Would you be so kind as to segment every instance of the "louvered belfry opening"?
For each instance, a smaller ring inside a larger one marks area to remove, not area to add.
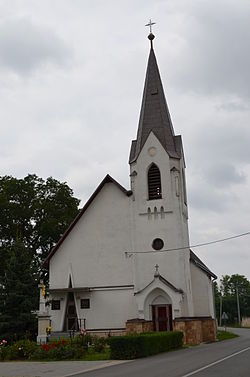
[[[160,199],[162,198],[161,181],[161,177],[159,168],[154,164],[152,164],[149,169],[148,172],[148,198],[149,200],[156,199]]]

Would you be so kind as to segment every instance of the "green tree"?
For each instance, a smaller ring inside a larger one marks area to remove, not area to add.
[[[235,295],[236,293],[236,289],[238,286],[238,290],[242,293],[240,294],[246,294],[246,292],[249,292],[250,288],[250,283],[247,278],[244,275],[234,274],[230,276],[228,275],[223,276],[221,280],[220,281],[220,287],[222,294],[226,296],[231,295]]]
[[[4,334],[10,338],[15,334],[19,336],[23,335],[25,330],[32,329],[34,318],[32,311],[38,309],[38,291],[37,284],[42,273],[46,280],[46,270],[41,268],[42,262],[78,213],[79,200],[73,197],[73,193],[66,183],[62,183],[50,177],[46,181],[34,175],[29,175],[22,179],[18,179],[10,176],[0,177],[0,255],[1,259],[0,268],[0,337]]]
[[[8,250],[8,260],[5,267],[5,272],[1,279],[0,292],[0,330],[1,338],[5,338],[9,341],[22,337],[29,332],[30,334],[34,334],[37,320],[33,312],[36,308],[38,303],[37,287],[38,281],[38,273],[28,249],[20,241],[16,241]]]
[[[78,213],[79,200],[73,197],[73,192],[66,183],[62,183],[50,177],[45,181],[35,175],[29,175],[22,179],[18,179],[10,176],[5,176],[0,178],[0,248],[12,246],[17,240],[21,241],[30,251],[33,255],[41,260],[45,259],[49,252]]]
[[[228,322],[232,324],[238,322],[237,299],[237,289],[238,289],[241,317],[243,316],[250,317],[250,283],[244,275],[234,274],[230,276],[226,275],[222,276],[220,283],[220,295],[222,295],[223,307],[223,312],[226,312],[229,318]],[[218,313],[219,307],[219,303],[217,299],[216,304],[216,309]]]

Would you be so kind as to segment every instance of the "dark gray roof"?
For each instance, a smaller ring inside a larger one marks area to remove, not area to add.
[[[151,48],[149,56],[145,82],[142,103],[139,122],[137,137],[132,143],[129,163],[133,162],[138,156],[143,146],[151,131],[154,133],[170,156],[176,158],[180,158],[181,154],[180,141],[179,137],[175,136],[170,115],[165,97],[164,92],[156,59],[153,48]]]
[[[209,277],[214,277],[212,278],[217,279],[217,277],[214,273],[210,271],[206,265],[202,262],[194,252],[190,249],[190,261],[194,264],[199,268],[205,272]]]

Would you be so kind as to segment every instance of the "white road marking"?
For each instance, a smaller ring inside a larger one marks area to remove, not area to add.
[[[221,359],[207,365],[203,367],[189,373],[182,376],[180,377],[188,377],[193,375],[199,372],[209,368],[224,361],[240,354],[249,350],[250,350],[250,347],[248,347],[244,349],[240,351],[239,351]]]

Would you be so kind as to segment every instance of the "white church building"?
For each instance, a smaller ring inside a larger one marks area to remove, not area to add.
[[[213,340],[215,335],[213,288],[213,281],[216,277],[189,248],[188,211],[185,177],[185,162],[181,136],[175,135],[168,108],[153,47],[154,34],[149,33],[150,49],[136,141],[132,141],[129,160],[131,189],[125,188],[109,175],[104,178],[60,240],[50,253],[46,261],[49,267],[49,294],[50,304],[46,313],[40,310],[41,318],[47,318],[50,322],[53,332],[79,331],[84,328],[88,332],[104,335],[132,332],[148,331],[183,330],[187,343],[198,343],[205,340]]]

